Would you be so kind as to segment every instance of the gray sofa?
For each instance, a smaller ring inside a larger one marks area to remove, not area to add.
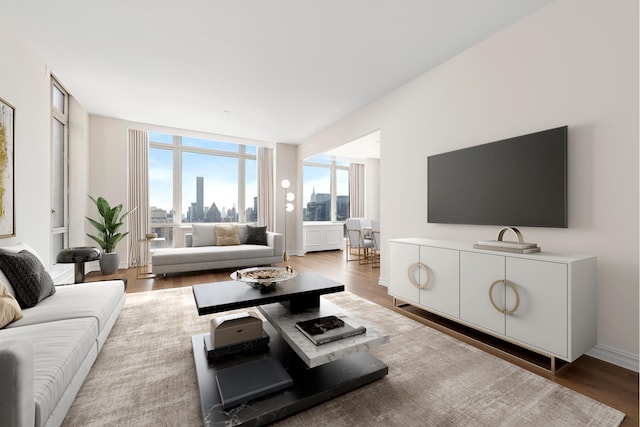
[[[239,244],[220,245],[220,239],[216,237],[216,226],[229,226],[230,224],[202,223],[193,223],[192,232],[185,234],[185,247],[154,249],[151,260],[153,274],[163,274],[229,268],[259,266],[274,264],[283,261],[284,251],[284,234],[266,231],[266,244],[253,244],[248,238],[248,234],[251,230],[247,224],[231,224],[237,226]]]
[[[125,293],[123,280],[56,286],[55,293],[39,302],[35,307],[22,309],[23,317],[0,329],[0,425],[5,426],[60,426],[66,414],[98,355],[125,303]],[[7,279],[0,271],[0,278],[6,285]],[[7,286],[10,294],[15,295],[14,290]]]

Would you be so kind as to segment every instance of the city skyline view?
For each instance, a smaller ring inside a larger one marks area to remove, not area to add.
[[[152,223],[184,223],[204,221],[237,221],[241,216],[239,210],[243,206],[246,221],[257,221],[257,147],[150,132],[149,167],[149,197]],[[295,209],[301,209],[305,220],[331,220],[333,213],[337,220],[344,220],[348,214],[349,176],[348,163],[340,163],[338,168],[332,167],[332,159],[319,156],[309,160],[312,164],[303,166],[302,193],[294,203]],[[174,203],[174,185],[180,185],[180,214],[176,215]],[[331,180],[335,171],[336,207],[331,207]],[[244,184],[244,203],[239,202],[240,186]],[[182,172],[176,172],[176,160],[179,160],[177,170]],[[238,175],[244,169],[244,178]],[[173,173],[181,173],[178,178]]]
[[[157,213],[167,211],[167,222],[170,215],[172,222],[186,221],[191,205],[197,198],[197,178],[202,177],[207,184],[203,186],[202,201],[209,209],[214,203],[221,213],[238,208],[241,204],[238,199],[240,162],[244,162],[244,172],[245,207],[253,209],[254,199],[257,195],[257,167],[255,157],[257,149],[255,146],[241,146],[237,144],[220,142],[189,137],[182,137],[150,132],[149,139],[153,144],[149,151],[149,192],[150,206],[155,207]],[[179,217],[174,217],[174,167],[174,155],[180,155],[180,171],[181,211]],[[244,155],[240,155],[240,147],[244,147]]]

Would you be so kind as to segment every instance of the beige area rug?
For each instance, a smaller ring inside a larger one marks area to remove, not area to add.
[[[389,374],[383,379],[278,422],[278,426],[537,426],[618,426],[624,417],[623,413],[536,375],[385,308],[346,292],[322,297],[339,305],[363,321],[389,334],[390,342],[371,351],[389,367]],[[191,335],[208,332],[210,316],[198,317],[190,287],[127,295],[126,304],[96,362],[66,417],[62,426],[202,426],[197,382],[192,354]]]

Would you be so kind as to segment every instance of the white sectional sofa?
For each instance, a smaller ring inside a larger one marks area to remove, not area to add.
[[[154,250],[151,258],[152,270],[153,274],[160,274],[242,267],[261,266],[282,262],[284,253],[284,234],[270,232],[263,228],[264,241],[253,239],[257,228],[247,224],[193,223],[192,232],[185,234],[185,247],[173,248],[160,248]],[[222,228],[228,229],[230,227],[237,229],[237,240],[222,239],[220,232]]]
[[[55,286],[55,293],[39,302],[34,307],[22,309],[22,318],[14,321],[0,330],[0,426],[60,426],[76,395],[89,372],[120,313],[125,301],[125,288],[122,280],[100,282]],[[0,280],[14,297],[16,292],[0,270]]]

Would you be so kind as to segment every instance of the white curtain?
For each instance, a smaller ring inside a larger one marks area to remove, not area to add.
[[[350,211],[350,217],[355,218],[360,218],[365,216],[365,192],[364,183],[365,179],[364,172],[364,165],[357,163],[351,163],[349,173],[349,189]]]
[[[263,226],[266,225],[268,230],[275,231],[274,210],[274,188],[273,149],[265,147],[259,147],[257,155],[258,192],[258,224]]]
[[[128,203],[129,209],[136,207],[137,209],[129,214],[128,218],[129,240],[129,266],[133,267],[137,266],[140,259],[140,241],[149,230],[149,201],[148,178],[148,155],[149,147],[148,132],[131,129],[128,132]]]

